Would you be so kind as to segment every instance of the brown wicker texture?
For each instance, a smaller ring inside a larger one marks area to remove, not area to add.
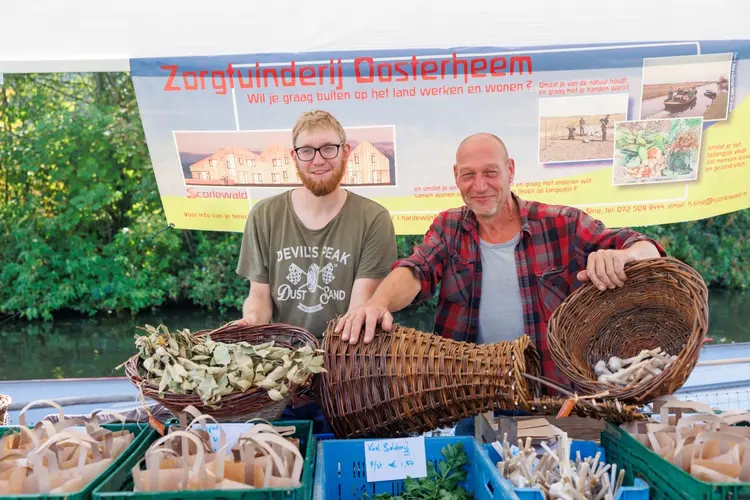
[[[280,401],[274,401],[269,398],[265,389],[253,387],[244,392],[235,392],[223,397],[215,406],[204,405],[200,397],[196,395],[167,394],[159,398],[158,387],[144,380],[141,360],[139,355],[135,355],[127,361],[125,368],[126,374],[132,383],[141,390],[144,396],[160,403],[176,415],[192,404],[201,413],[208,414],[221,422],[237,422],[257,418],[271,421],[279,419],[292,398],[288,397]],[[243,326],[233,322],[214,330],[201,330],[195,335],[209,335],[213,341],[228,343],[246,342],[250,344],[259,344],[273,340],[277,346],[299,349],[309,344],[315,349],[319,349],[319,343],[315,336],[303,329],[295,326],[277,323],[251,327]],[[296,393],[302,393],[309,382],[297,389]]]
[[[6,426],[10,425],[10,421],[8,411],[8,409],[11,403],[11,397],[7,395],[0,394],[0,426]]]
[[[338,438],[363,436],[386,437],[425,432],[498,407],[509,408],[527,405],[532,398],[528,385],[538,386],[522,377],[524,372],[539,374],[539,358],[528,337],[524,336],[515,341],[484,345],[449,340],[436,335],[396,325],[392,332],[378,331],[373,341],[367,345],[361,342],[354,345],[341,341],[340,334],[333,332],[336,320],[330,323],[323,341],[326,373],[321,374],[315,384],[317,399]]]
[[[625,270],[627,278],[623,287],[601,291],[589,282],[572,293],[553,313],[548,323],[548,337],[551,354],[558,368],[581,394],[602,394],[601,399],[617,399],[622,402],[641,404],[663,395],[672,394],[684,384],[697,362],[708,326],[708,291],[702,277],[691,267],[671,257],[642,260],[627,264]],[[657,348],[679,357],[661,373],[648,381],[622,388],[599,382],[592,368],[600,360],[608,361],[611,356],[626,358],[635,356],[642,350]]]
[[[618,425],[622,423],[637,420],[646,420],[648,417],[636,407],[631,405],[625,405],[617,401],[606,401],[578,400],[569,415],[576,415],[582,417],[600,420],[605,420]],[[530,401],[529,407],[523,410],[533,415],[542,416],[557,415],[560,410],[567,400],[564,398],[545,397]]]

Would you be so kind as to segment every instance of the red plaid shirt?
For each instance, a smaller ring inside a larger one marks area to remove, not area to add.
[[[520,242],[514,249],[523,308],[524,331],[536,346],[541,358],[542,375],[567,385],[568,381],[557,371],[551,358],[547,340],[547,323],[552,313],[571,292],[583,284],[575,278],[578,272],[586,269],[587,256],[598,249],[619,249],[628,247],[638,241],[647,240],[654,244],[663,256],[667,254],[656,241],[629,229],[607,229],[602,222],[575,208],[522,200],[512,193],[519,207],[522,225]],[[474,213],[466,206],[442,212],[436,217],[425,236],[422,245],[415,247],[413,255],[394,263],[393,268],[403,266],[412,268],[421,282],[422,287],[414,302],[425,301],[432,297],[440,284],[440,291],[435,320],[435,332],[445,337],[463,341],[476,341],[481,291],[482,272],[478,226]]]

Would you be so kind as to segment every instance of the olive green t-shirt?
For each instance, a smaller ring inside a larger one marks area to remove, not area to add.
[[[312,230],[304,226],[294,211],[291,200],[291,190],[257,202],[251,210],[244,231],[237,272],[252,281],[269,284],[273,303],[272,321],[299,326],[321,339],[330,320],[348,310],[353,283],[358,278],[382,279],[386,276],[397,257],[394,227],[389,212],[376,202],[350,192],[340,212],[322,229]]]

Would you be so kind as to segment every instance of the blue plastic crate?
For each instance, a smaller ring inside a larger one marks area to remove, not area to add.
[[[388,493],[397,495],[403,492],[403,480],[367,483],[366,475],[364,443],[369,439],[353,439],[341,440],[333,439],[319,441],[313,496],[314,500],[360,500],[364,494]],[[510,484],[503,480],[480,446],[470,437],[425,437],[425,453],[428,461],[438,462],[442,460],[441,449],[447,445],[461,442],[470,462],[467,480],[462,486],[473,493],[475,500],[490,500],[517,499]]]
[[[649,486],[643,480],[636,478],[632,486],[622,486],[619,490],[615,500],[649,500]],[[598,451],[600,454],[600,462],[606,462],[605,450],[595,442],[575,440],[571,443],[570,459],[575,459],[579,451],[582,459],[595,456]],[[501,478],[509,487],[513,489],[519,500],[544,500],[544,496],[540,489],[536,488],[513,488],[511,482]],[[483,444],[492,465],[502,460],[491,444]]]
[[[315,438],[319,441],[326,440],[335,439],[335,435],[331,433],[323,433],[319,434],[314,434]]]

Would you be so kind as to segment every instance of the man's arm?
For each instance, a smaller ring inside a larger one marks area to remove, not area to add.
[[[264,216],[255,205],[249,215],[244,230],[236,272],[250,281],[250,288],[248,296],[242,305],[243,321],[252,326],[253,325],[270,323],[272,319],[273,309],[268,263],[270,250],[267,236],[263,229],[268,225],[264,223]]]
[[[243,304],[243,320],[250,326],[271,323],[273,308],[269,284],[252,281],[251,282],[249,295]]]
[[[408,306],[415,298],[421,290],[421,284],[411,269],[404,267],[397,267],[384,279],[370,299],[360,307],[350,308],[346,315],[340,318],[334,331],[342,333],[342,341],[354,344],[358,342],[363,325],[365,326],[364,343],[369,343],[374,337],[376,325],[380,323],[383,329],[390,330],[393,326],[393,319],[391,313],[398,311]]]
[[[348,311],[354,311],[366,304],[368,300],[372,297],[380,283],[382,283],[382,279],[365,278],[355,279],[350,296],[350,301]]]
[[[447,246],[441,218],[438,216],[428,230],[421,245],[415,248],[412,255],[395,263],[391,272],[378,287],[374,294],[365,305],[356,310],[352,309],[338,321],[335,331],[342,333],[342,340],[354,344],[359,340],[362,327],[365,326],[364,342],[369,343],[374,337],[376,325],[380,323],[384,330],[392,330],[393,320],[391,313],[403,309],[416,300],[423,300],[433,296],[442,276],[442,269],[448,258]]]
[[[581,211],[577,221],[576,235],[577,239],[576,251],[586,269],[578,273],[577,278],[582,281],[590,280],[599,290],[612,289],[622,286],[627,278],[624,269],[625,264],[643,259],[667,256],[666,252],[658,242],[642,234],[627,228],[615,229],[609,229],[600,221]]]

